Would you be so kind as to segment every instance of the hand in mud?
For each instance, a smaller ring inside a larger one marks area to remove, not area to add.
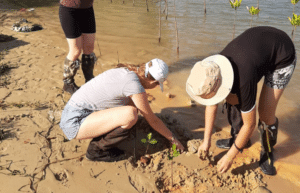
[[[217,164],[218,172],[223,173],[227,171],[231,166],[233,162],[227,155],[226,153],[218,162]]]
[[[176,144],[176,147],[180,154],[181,153],[184,151],[184,147],[176,137],[171,143],[174,144]]]
[[[210,142],[204,142],[199,146],[198,151],[198,157],[203,160],[205,160],[208,156],[209,149],[211,145]]]

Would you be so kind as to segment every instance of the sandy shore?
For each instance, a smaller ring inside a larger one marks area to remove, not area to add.
[[[228,126],[224,115],[217,120],[218,127],[213,136],[212,147],[209,159],[199,160],[193,150],[200,145],[203,134],[203,124],[177,116],[175,107],[165,111],[159,107],[165,107],[165,102],[170,100],[172,105],[179,99],[173,91],[175,98],[168,98],[165,93],[160,93],[158,88],[149,92],[151,104],[154,110],[187,147],[187,151],[181,155],[171,160],[169,144],[163,138],[153,131],[141,117],[130,138],[120,145],[126,152],[126,160],[110,163],[101,162],[97,163],[86,160],[84,155],[90,140],[66,140],[58,125],[61,112],[71,95],[62,91],[62,75],[63,69],[62,63],[67,53],[67,45],[60,26],[52,26],[42,15],[43,9],[36,9],[35,14],[12,11],[1,12],[0,22],[3,26],[0,33],[14,38],[10,41],[0,42],[1,59],[0,96],[0,127],[1,131],[0,150],[0,192],[6,193],[15,192],[102,192],[110,193],[123,192],[266,192],[298,192],[300,185],[299,166],[286,164],[276,165],[279,175],[270,177],[263,174],[258,167],[260,145],[257,141],[236,158],[232,168],[225,174],[218,174],[216,170],[216,163],[226,152],[215,147],[214,142],[221,137],[229,137]],[[29,21],[43,25],[45,30],[27,33],[16,32],[11,30],[12,23],[25,16]],[[153,137],[158,140],[158,144],[151,146],[148,152],[152,157],[150,164],[144,164],[139,161],[140,157],[145,154],[146,146],[140,142],[149,132],[153,132]],[[116,65],[116,61],[104,56],[104,59],[99,58],[95,74]],[[191,107],[186,110],[186,116],[192,117],[194,111],[203,113],[203,108]],[[79,71],[75,81],[81,86],[84,82],[83,73]],[[196,127],[199,129],[191,131],[188,127]],[[167,86],[171,87],[171,83]]]

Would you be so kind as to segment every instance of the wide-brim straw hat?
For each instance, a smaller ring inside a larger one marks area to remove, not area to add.
[[[218,55],[213,55],[206,58],[201,61],[197,62],[192,69],[186,83],[186,91],[192,99],[200,104],[208,106],[217,104],[224,100],[227,97],[231,90],[233,85],[234,75],[232,66],[229,60],[225,56],[217,54]],[[215,95],[210,98],[204,97],[211,95]]]

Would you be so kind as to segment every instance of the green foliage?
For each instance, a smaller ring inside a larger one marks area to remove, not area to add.
[[[293,13],[293,17],[292,18],[288,17],[289,20],[292,25],[295,26],[295,27],[300,25],[300,15],[298,16],[296,16],[298,15]]]
[[[291,3],[294,5],[300,1],[298,0],[291,0]]]
[[[253,15],[257,15],[260,11],[260,9],[256,7],[253,7],[253,6],[249,9],[247,5],[247,8],[250,14]]]
[[[148,141],[148,143],[153,145],[157,143],[157,140],[156,139],[152,139],[152,133],[150,133],[147,135],[147,139],[141,139],[142,144],[143,143],[147,143]]]
[[[177,150],[176,144],[173,144],[172,147],[173,153],[173,157],[176,157],[180,155],[180,151],[179,153]]]
[[[235,10],[239,7],[240,7],[242,0],[238,1],[240,0],[233,0],[235,1],[229,0],[229,2],[232,8],[236,9]]]
[[[172,147],[172,155],[169,154],[169,159],[171,160],[175,157],[179,156],[181,154],[179,153],[181,152],[177,151],[177,147],[176,144],[173,144]]]

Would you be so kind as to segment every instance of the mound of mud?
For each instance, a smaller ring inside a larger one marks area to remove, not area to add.
[[[152,154],[150,163],[146,165],[139,160],[135,165],[132,161],[127,163],[127,170],[130,177],[131,183],[139,192],[149,193],[164,192],[162,193],[175,192],[175,193],[186,192],[261,192],[262,189],[266,190],[266,184],[263,180],[263,175],[259,173],[259,169],[247,170],[243,173],[238,173],[232,172],[233,168],[226,173],[222,174],[218,173],[217,169],[216,160],[215,162],[213,152],[210,152],[210,158],[203,160],[199,159],[195,153],[194,148],[191,148],[192,152],[186,152],[177,157],[172,160],[169,159],[170,150],[167,149],[163,151]],[[201,140],[193,140],[193,144],[196,146],[200,144]]]

